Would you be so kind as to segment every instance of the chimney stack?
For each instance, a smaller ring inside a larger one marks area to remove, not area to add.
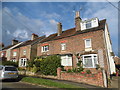
[[[12,45],[18,44],[19,42],[19,41],[14,39],[13,41],[12,39]]]
[[[58,35],[59,37],[62,32],[62,25],[59,21],[57,25],[58,33]]]
[[[33,40],[37,38],[39,36],[33,33],[31,37],[31,40]]]
[[[75,20],[76,31],[77,31],[81,30],[81,26],[80,23],[82,20],[80,17],[80,12],[78,11],[76,11]]]

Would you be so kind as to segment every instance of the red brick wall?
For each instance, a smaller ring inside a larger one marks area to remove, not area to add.
[[[67,80],[71,81],[84,83],[88,84],[93,85],[104,87],[104,84],[102,72],[100,71],[95,74],[87,74],[83,73],[85,74],[77,73],[73,73],[61,72],[61,68],[58,68],[57,71],[57,78],[63,80]]]
[[[12,49],[11,52],[11,57],[10,55],[11,61],[14,57],[18,62],[19,60],[19,48],[15,49]],[[15,56],[13,56],[13,52],[17,52],[17,55]]]
[[[69,37],[60,39],[58,40],[49,41],[44,43],[38,44],[37,52],[37,56],[45,55],[60,54],[66,54],[70,53],[73,54],[73,63],[73,67],[76,67],[76,62],[77,64],[76,57],[75,58],[74,54],[78,52],[82,52],[85,51],[85,46],[84,39],[91,38],[92,46],[92,50],[101,50],[99,49],[103,50],[103,54],[104,60],[105,70],[108,71],[108,68],[106,56],[106,52],[104,43],[104,39],[103,35],[104,31],[102,30],[97,30],[99,31],[90,32],[81,34],[74,36]],[[43,44],[49,44],[50,48],[49,46],[49,51],[44,53],[41,52],[41,48]],[[61,42],[64,41],[65,41],[66,45],[67,46],[65,51],[61,51]]]
[[[85,74],[81,74],[77,73],[79,74],[75,73],[68,73],[62,72],[61,74],[61,78],[59,79],[64,80],[68,80],[78,82],[86,83],[87,84],[99,86],[104,87],[102,75],[102,73],[100,72],[96,74],[91,75],[93,74],[89,74],[83,75]]]
[[[30,60],[30,56],[31,48],[30,50],[31,46],[29,45],[21,47],[20,48],[20,57],[18,58],[28,58],[26,59]],[[26,50],[26,55],[23,55],[23,51]]]

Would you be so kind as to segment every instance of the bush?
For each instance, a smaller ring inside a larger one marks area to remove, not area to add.
[[[8,65],[18,67],[18,62],[6,61],[2,61],[2,65]]]
[[[29,67],[33,68],[34,60],[28,60],[27,63],[27,67]]]
[[[91,74],[91,71],[90,70],[86,70],[87,75],[88,74]]]
[[[73,67],[72,72],[76,73],[77,72],[77,68],[74,68]]]
[[[77,66],[78,66],[77,71],[78,72],[80,72],[84,70],[83,66],[82,65],[82,61],[78,61]]]
[[[39,67],[37,67],[34,65],[31,71],[35,73],[39,71]]]
[[[83,67],[79,67],[77,70],[77,72],[81,72],[85,69]]]
[[[67,72],[68,73],[72,72],[72,70],[70,69],[68,69]]]
[[[63,71],[67,71],[63,68],[65,67],[61,65],[62,72]]]
[[[57,74],[57,68],[60,67],[61,67],[61,61],[60,56],[54,55],[50,56],[49,56],[43,59],[40,63],[40,70],[42,74],[47,75],[52,75],[56,76]]]

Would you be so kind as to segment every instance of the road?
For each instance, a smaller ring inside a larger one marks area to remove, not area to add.
[[[1,86],[2,84],[2,90],[20,90],[18,89],[26,90],[26,89],[28,90],[31,89],[29,90],[33,89],[31,90],[36,89],[40,89],[41,90],[43,87],[45,90],[45,87],[31,84],[22,82],[18,81],[20,82],[16,82],[11,80],[7,80],[7,81],[0,82],[1,84],[2,82]]]

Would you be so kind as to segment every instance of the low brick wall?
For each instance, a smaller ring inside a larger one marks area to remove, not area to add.
[[[61,72],[61,69],[59,68],[58,67],[57,72],[58,79],[63,80],[68,80],[78,82],[84,83],[88,84],[93,85],[104,87],[103,77],[102,72],[99,72],[95,74],[85,74],[77,73],[73,73]]]
[[[19,71],[17,72],[21,75],[27,75],[31,76],[35,75],[35,73],[28,71]]]

